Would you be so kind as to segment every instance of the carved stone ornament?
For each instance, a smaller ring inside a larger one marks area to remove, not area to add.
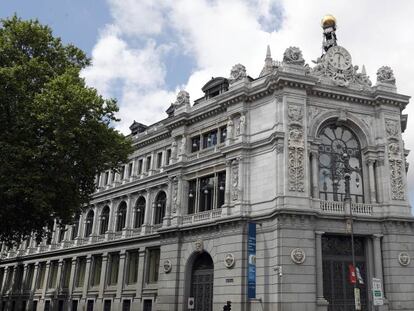
[[[392,199],[395,200],[404,200],[404,195],[403,168],[403,162],[400,158],[400,160],[394,159],[390,159],[389,162],[390,167],[391,171],[391,185]]]
[[[172,270],[172,262],[168,259],[166,260],[164,260],[163,264],[163,268],[165,273],[170,273]]]
[[[379,68],[377,72],[377,82],[385,83],[395,85],[396,81],[394,76],[393,71],[389,66],[383,66]]]
[[[177,95],[176,102],[173,104],[176,106],[180,106],[188,104],[189,106],[190,102],[190,96],[188,92],[184,90],[181,90]]]
[[[303,264],[306,258],[306,255],[303,249],[299,248],[295,248],[297,249],[293,249],[291,253],[291,257],[292,261],[296,264]]]
[[[289,105],[288,108],[288,117],[290,122],[301,122],[303,118],[302,107],[301,107],[297,105]]]
[[[401,252],[398,257],[398,258],[400,265],[404,266],[408,266],[410,263],[411,259],[408,253],[406,252]]]
[[[237,160],[233,160],[231,165],[232,175],[232,180],[231,184],[232,188],[232,199],[233,201],[237,201],[239,197],[239,173],[239,164]]]
[[[335,46],[330,48],[326,54],[322,57],[313,62],[316,64],[309,72],[309,74],[318,77],[325,77],[331,80],[336,85],[346,87],[354,85],[361,89],[368,89],[373,85],[366,73],[364,65],[362,68],[362,72],[358,72],[359,66],[352,66],[352,60],[351,56],[347,50],[340,46]],[[338,59],[337,55],[341,55]]]
[[[387,136],[392,137],[394,137],[398,135],[399,134],[398,125],[397,121],[393,120],[387,120],[385,121],[386,129]]]
[[[202,252],[204,249],[203,240],[200,239],[194,242],[194,250],[197,252]]]
[[[224,263],[226,267],[227,268],[229,269],[233,267],[235,263],[235,259],[233,254],[231,253],[227,253],[225,256]]]
[[[283,62],[287,64],[304,65],[305,61],[303,58],[301,50],[297,47],[290,47],[286,49],[283,56]]]
[[[178,179],[175,177],[174,176],[172,183],[172,212],[175,213],[176,213],[178,204]]]
[[[231,70],[229,82],[231,84],[235,82],[244,79],[246,76],[247,78],[246,70],[245,66],[241,64],[237,64],[233,66]]]

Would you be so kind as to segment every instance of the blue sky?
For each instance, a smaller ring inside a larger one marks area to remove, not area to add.
[[[187,89],[192,101],[202,96],[201,87],[213,76],[228,77],[232,66],[238,63],[245,65],[250,76],[257,77],[263,65],[267,44],[271,46],[273,59],[281,60],[284,50],[291,45],[300,47],[306,60],[309,64],[321,54],[321,35],[320,18],[330,12],[338,18],[338,42],[350,51],[354,65],[365,65],[374,85],[376,70],[386,64],[393,68],[400,93],[414,95],[414,61],[414,21],[411,15],[414,10],[414,2],[401,0],[382,1],[380,6],[377,0],[358,1],[354,0],[224,0],[57,0],[1,0],[0,5],[0,17],[8,17],[15,13],[22,18],[36,18],[52,27],[55,35],[62,37],[64,42],[73,43],[84,50],[92,59],[93,65],[82,73],[88,84],[97,88],[104,96],[117,98],[120,108],[119,116],[122,120],[117,126],[123,133],[128,133],[128,127],[134,120],[147,124],[153,123],[165,117],[165,112],[180,89]],[[414,109],[411,103],[404,112],[409,114],[408,128],[404,136],[407,149],[414,149],[414,114]],[[414,194],[414,153],[407,158],[413,164],[408,174],[410,191]]]

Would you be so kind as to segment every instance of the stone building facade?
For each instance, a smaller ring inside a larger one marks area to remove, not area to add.
[[[191,103],[188,92],[181,91],[167,112],[168,117],[150,126],[134,122],[131,133],[136,150],[119,173],[103,172],[97,179],[97,190],[90,205],[83,214],[76,217],[74,225],[61,226],[56,222],[48,238],[37,245],[33,238],[10,249],[2,246],[0,266],[0,310],[191,310],[221,311],[228,300],[234,310],[256,311],[265,310],[302,311],[353,310],[354,296],[348,277],[351,260],[351,230],[363,310],[374,310],[372,279],[378,278],[383,288],[383,305],[377,310],[414,310],[414,264],[409,260],[414,254],[414,222],[407,199],[406,151],[401,135],[408,119],[402,113],[410,98],[397,93],[393,74],[389,66],[378,69],[376,85],[372,85],[364,70],[353,65],[350,54],[337,44],[329,48],[312,69],[306,64],[298,47],[287,48],[280,63],[273,60],[268,49],[263,69],[259,77],[251,78],[242,64],[234,65],[229,78],[213,78],[203,88],[205,96]],[[250,257],[249,223],[255,226],[255,253]],[[350,204],[344,203],[346,173],[350,179]],[[253,287],[255,292],[252,297],[248,287]]]

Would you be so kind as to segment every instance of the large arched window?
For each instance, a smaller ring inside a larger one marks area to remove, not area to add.
[[[166,195],[164,191],[160,191],[162,192],[159,192],[155,200],[155,213],[154,224],[161,224],[165,215],[166,203]]]
[[[320,199],[334,201],[343,201],[345,197],[345,177],[348,172],[350,175],[350,194],[353,202],[364,202],[363,191],[363,184],[361,158],[361,149],[360,144],[356,136],[351,130],[344,126],[335,124],[329,124],[321,130],[319,136],[321,143],[319,146],[319,177]]]
[[[123,231],[121,230],[125,227],[126,221],[127,206],[125,201],[122,201],[119,206],[118,208],[117,219],[116,227],[116,231]]]
[[[89,237],[92,233],[93,224],[94,216],[94,211],[92,210],[90,210],[87,215],[85,223],[85,237]]]
[[[78,235],[79,227],[80,215],[78,212],[74,217],[74,221],[72,227],[71,241],[72,240],[74,240]]]
[[[102,211],[100,219],[100,232],[99,232],[101,235],[106,233],[108,229],[109,219],[109,215],[110,211],[109,206],[105,206]]]
[[[139,197],[136,203],[135,210],[134,228],[138,228],[142,226],[144,222],[145,210],[146,202],[145,198],[141,196],[142,197]]]

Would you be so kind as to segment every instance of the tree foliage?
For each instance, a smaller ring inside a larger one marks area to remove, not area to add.
[[[86,86],[84,81],[80,76],[80,71],[91,63],[81,50],[72,45],[63,45],[60,38],[54,37],[50,28],[32,20],[24,21],[15,16],[0,21],[0,240],[18,240],[34,231],[38,233],[57,216],[64,224],[70,222],[73,215],[83,206],[88,203],[95,188],[95,175],[107,169],[115,169],[122,163],[126,162],[128,154],[132,151],[131,142],[111,126],[117,120],[115,114],[118,110],[115,100],[105,100],[94,89]]]

